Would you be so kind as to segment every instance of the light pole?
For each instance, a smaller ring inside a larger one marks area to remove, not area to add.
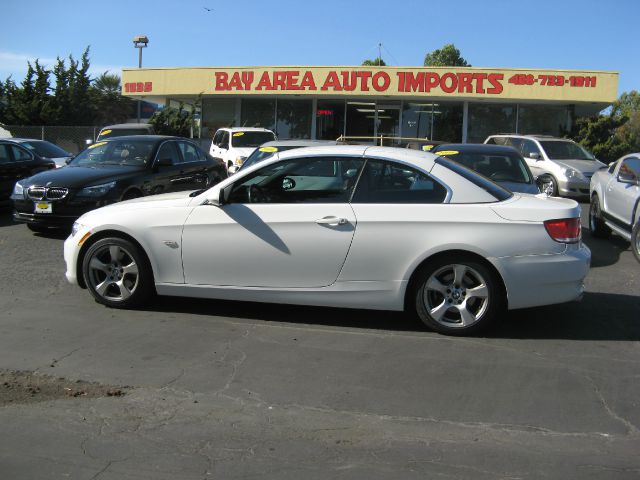
[[[139,49],[139,57],[138,68],[142,68],[142,49],[147,47],[149,40],[147,36],[136,36],[133,38],[134,48]],[[142,100],[138,99],[137,104],[137,123],[140,123],[141,119],[140,120],[141,114],[141,101]]]

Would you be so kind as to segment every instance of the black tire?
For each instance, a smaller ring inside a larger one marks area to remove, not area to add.
[[[143,195],[137,190],[129,190],[123,195],[122,200],[122,201],[129,200],[141,197]]]
[[[456,255],[448,255],[434,259],[421,268],[412,287],[409,300],[419,318],[427,327],[442,334],[459,336],[475,334],[487,328],[494,323],[505,310],[506,302],[505,293],[500,281],[492,270],[477,260]],[[472,296],[469,291],[475,291]]]
[[[632,230],[631,241],[631,249],[637,261],[640,262],[640,219],[635,225]]]
[[[602,218],[601,210],[598,195],[594,194],[591,199],[589,213],[589,228],[592,236],[596,238],[607,238],[611,235],[611,230],[604,222]]]
[[[558,184],[557,180],[551,175],[547,175],[540,176],[542,183],[542,193],[547,193],[548,196],[559,196]]]
[[[111,237],[98,240],[88,248],[82,262],[82,272],[85,284],[97,302],[113,308],[129,308],[141,305],[150,299],[155,291],[152,271],[147,258],[139,248],[130,241],[117,237]]]
[[[27,223],[27,228],[33,232],[38,233],[44,233],[48,231],[47,227],[42,225],[36,224]]]

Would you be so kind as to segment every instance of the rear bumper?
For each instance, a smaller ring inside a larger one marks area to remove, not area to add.
[[[556,254],[498,258],[507,289],[509,310],[562,303],[579,300],[584,292],[584,280],[589,271],[591,256],[590,250],[583,244],[579,246],[569,245],[564,253]]]

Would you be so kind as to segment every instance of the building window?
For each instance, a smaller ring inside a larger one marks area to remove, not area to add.
[[[561,136],[570,129],[570,110],[565,106],[535,105],[524,105],[520,104],[518,116],[518,133],[523,134],[537,134],[557,136]]]
[[[458,143],[462,141],[463,109],[463,103],[440,103],[438,104],[433,104],[433,126],[432,137],[429,139],[444,141],[454,143]]]
[[[297,100],[277,99],[277,112],[276,133],[279,139],[293,138],[307,139],[311,138],[312,100]]]
[[[316,118],[316,138],[320,140],[335,140],[344,134],[345,114],[345,104],[344,100],[319,100],[317,101]]]
[[[467,137],[467,141],[471,143],[482,143],[489,135],[501,133],[512,133],[516,132],[516,105],[510,105],[490,104],[478,103],[469,103],[468,111],[469,116]]]
[[[266,128],[271,130],[275,130],[275,115],[276,99],[243,99],[241,109],[241,126],[246,127],[257,127]]]
[[[405,102],[403,106],[402,119],[403,117],[402,132],[403,137],[432,139],[432,134],[433,104],[429,103],[413,103]]]
[[[210,138],[220,128],[235,126],[237,122],[236,113],[236,98],[222,98],[220,99],[203,99],[202,110],[202,138]]]
[[[376,109],[375,102],[357,101],[347,101],[346,126],[346,136],[351,137],[361,137],[372,138],[375,134],[375,113]]]

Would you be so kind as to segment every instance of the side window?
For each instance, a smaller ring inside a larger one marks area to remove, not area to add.
[[[201,160],[199,152],[197,148],[192,143],[182,141],[178,143],[184,162],[195,162]]]
[[[0,164],[6,164],[10,162],[11,158],[9,152],[9,146],[5,144],[1,144],[3,145],[0,145]]]
[[[620,161],[613,161],[609,166],[607,170],[609,174],[613,174],[615,169],[619,162]]]
[[[32,155],[26,150],[20,147],[13,145],[10,146],[10,147],[12,151],[14,159],[14,161],[19,162],[28,161],[33,159]]]
[[[162,160],[167,158],[171,160],[174,165],[181,163],[181,158],[175,144],[177,142],[169,141],[163,144],[160,148],[155,159]]]
[[[222,131],[218,130],[219,131],[216,131],[213,137],[212,142],[214,145],[219,146],[220,140],[221,142]]]
[[[229,149],[229,132],[227,131],[223,131],[221,139],[219,146],[224,149]]]
[[[287,160],[263,167],[234,185],[228,199],[229,203],[347,203],[351,196],[357,179],[364,162],[363,158],[335,157],[314,157]]]
[[[494,145],[496,144],[502,140],[501,138],[492,137],[488,139],[487,139],[485,143],[488,144]],[[500,144],[502,144],[501,142]]]
[[[530,158],[530,153],[535,153],[540,154],[540,150],[534,142],[530,140],[523,140],[522,147],[522,155],[526,158]]]
[[[512,147],[519,151],[520,152],[522,151],[523,139],[519,138],[516,138],[506,137],[504,142],[503,145]]]
[[[368,159],[351,203],[411,204],[424,204],[443,203],[447,195],[446,189],[427,174],[401,164],[385,161]]]

